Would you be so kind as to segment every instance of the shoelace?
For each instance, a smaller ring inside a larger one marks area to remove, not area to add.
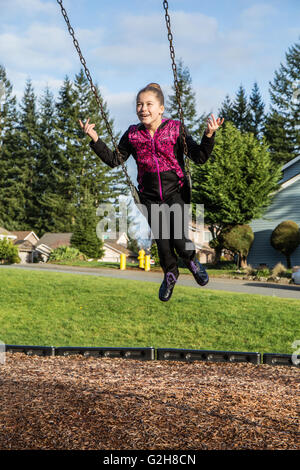
[[[195,273],[198,271],[198,267],[192,260],[190,263],[192,271]]]
[[[171,284],[169,283],[175,282],[175,284],[177,280],[175,275],[171,272],[168,272],[166,275],[166,281],[168,286]]]

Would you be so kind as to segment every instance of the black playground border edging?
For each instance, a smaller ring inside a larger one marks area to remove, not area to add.
[[[5,345],[5,352],[12,353],[24,353],[29,356],[33,355],[44,356],[62,356],[81,355],[85,357],[106,358],[115,358],[132,359],[145,361],[150,360],[191,362],[198,361],[207,362],[240,363],[244,362],[258,365],[262,364],[300,367],[300,355],[296,355],[272,353],[246,352],[230,351],[200,350],[169,348],[137,347],[128,348],[124,347],[65,347],[43,346],[15,345]]]

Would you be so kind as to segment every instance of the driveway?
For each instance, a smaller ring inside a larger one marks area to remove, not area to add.
[[[204,289],[252,294],[266,295],[274,297],[289,298],[300,300],[300,286],[269,283],[236,279],[223,279],[211,277],[209,282],[204,288],[197,285],[192,275],[186,274],[181,274],[178,280],[178,285],[187,286]],[[4,265],[0,266],[1,269],[10,268],[21,269],[38,270],[79,274],[100,276],[143,281],[161,283],[163,278],[163,272],[148,272],[129,269],[122,271],[118,269],[108,268],[89,268],[73,266],[65,266],[50,264],[29,264],[11,265]]]

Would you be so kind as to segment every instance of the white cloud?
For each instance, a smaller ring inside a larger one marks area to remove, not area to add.
[[[243,27],[247,27],[248,29],[259,28],[266,25],[273,16],[279,12],[273,5],[266,3],[259,3],[250,6],[245,10],[241,13],[240,17]]]
[[[46,2],[42,2],[41,0],[0,0],[1,14],[2,18],[6,18],[16,14],[16,10],[20,14],[25,15],[31,17],[40,14],[53,15],[57,15],[58,8],[58,4],[54,3],[50,1]]]

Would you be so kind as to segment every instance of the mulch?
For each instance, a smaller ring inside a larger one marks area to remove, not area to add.
[[[235,449],[272,450],[300,450],[299,412],[300,408],[299,379],[299,369],[295,367],[262,365],[194,362],[190,363],[167,361],[140,361],[128,359],[95,358],[79,356],[60,356],[50,357],[28,356],[22,353],[6,353],[6,363],[0,366],[1,401],[0,418],[0,450],[155,450],[231,450]]]

